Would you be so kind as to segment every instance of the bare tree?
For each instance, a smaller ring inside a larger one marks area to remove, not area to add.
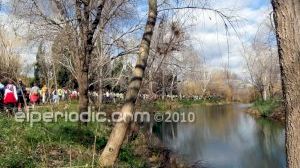
[[[3,78],[11,79],[15,80],[19,77],[21,73],[22,67],[20,56],[18,52],[16,52],[16,44],[18,44],[18,43],[17,39],[9,39],[6,35],[7,32],[1,26],[0,28],[0,73],[0,77]]]
[[[274,90],[274,86],[279,83],[279,63],[277,58],[276,49],[277,49],[273,39],[275,37],[274,32],[270,25],[269,20],[262,23],[257,31],[255,36],[251,45],[245,49],[244,57],[246,62],[246,67],[249,73],[250,77],[250,81],[254,86],[259,93],[262,99],[265,100],[269,97],[273,96],[275,91]]]
[[[208,84],[210,83],[211,79],[211,73],[207,66],[205,65],[205,61],[203,57],[194,49],[190,47],[188,47],[181,53],[182,57],[181,55],[182,62],[178,63],[182,68],[181,80],[183,81],[181,84],[181,93],[186,96],[198,96],[198,98],[205,98],[203,97],[207,94],[208,88]]]
[[[35,40],[45,40],[58,42],[54,49],[60,59],[57,59],[59,63],[67,68],[75,77],[79,85],[79,112],[87,112],[88,108],[88,97],[90,70],[95,53],[95,48],[99,35],[104,33],[107,27],[111,27],[112,22],[111,18],[120,18],[129,16],[128,4],[131,0],[114,0],[110,1],[106,0],[87,0],[83,1],[79,0],[74,1],[70,0],[55,1],[49,0],[45,1],[37,0],[15,0],[14,7],[15,15],[28,21],[29,25],[32,26],[32,31],[29,37]],[[84,115],[82,118],[87,119],[88,116]],[[115,40],[118,42],[121,40]]]

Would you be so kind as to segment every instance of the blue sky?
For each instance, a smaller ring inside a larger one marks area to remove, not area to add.
[[[6,3],[8,2],[5,0],[6,1],[0,0],[0,13],[4,13],[8,12],[9,9]]]

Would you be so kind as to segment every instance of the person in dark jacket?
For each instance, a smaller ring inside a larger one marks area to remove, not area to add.
[[[21,79],[20,81],[19,79],[17,88],[18,104],[18,109],[19,111],[24,108],[25,104],[27,91],[26,92],[26,87],[23,83]]]
[[[3,104],[4,94],[5,87],[2,80],[0,80],[0,110],[1,112],[4,108]]]

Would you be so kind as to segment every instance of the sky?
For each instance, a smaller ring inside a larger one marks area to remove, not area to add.
[[[244,59],[242,55],[243,47],[249,46],[250,43],[263,21],[268,20],[271,12],[271,5],[269,0],[228,0],[224,1],[218,0],[214,0],[211,7],[220,11],[226,15],[231,16],[236,18],[232,25],[228,24],[228,31],[226,31],[225,26],[222,20],[215,12],[205,11],[199,11],[192,14],[193,21],[193,25],[191,29],[191,43],[194,48],[198,50],[201,55],[205,58],[206,64],[211,67],[216,68],[222,68],[229,65],[231,71],[235,72],[240,76],[246,76],[246,68]]]
[[[246,72],[244,60],[243,55],[242,57],[243,46],[248,46],[253,38],[260,24],[269,17],[271,10],[270,0],[210,0],[210,7],[223,13],[227,16],[233,17],[236,21],[231,25],[228,24],[228,31],[226,31],[225,26],[221,18],[214,12],[210,11],[196,10],[192,12],[187,12],[183,10],[182,11],[183,18],[187,18],[188,20],[187,24],[189,25],[188,32],[190,35],[190,39],[189,43],[198,51],[201,56],[205,58],[206,64],[214,69],[222,68],[225,66],[229,66],[231,71],[238,74],[240,76],[245,76]],[[33,63],[36,53],[36,47],[28,46],[24,46],[24,48],[21,52],[22,59],[26,60],[27,63]],[[0,0],[2,3],[0,13],[0,20],[7,22],[7,21],[20,22],[7,14],[8,9],[3,5],[9,1],[7,0]],[[139,2],[139,6],[138,11],[141,11],[140,14],[145,17],[146,12],[141,12],[147,10],[147,5],[140,5],[144,2],[146,4],[146,0],[143,0]],[[7,28],[11,30],[11,27]]]
[[[0,0],[0,25],[4,27],[6,32],[5,31],[7,37],[12,43],[15,50],[20,56],[20,58],[22,61],[24,65],[24,67],[32,65],[35,63],[35,58],[37,50],[36,46],[26,41],[24,37],[27,32],[28,28],[28,25],[23,21],[14,17],[13,15],[9,14],[10,10],[9,5],[10,0]],[[13,41],[18,40],[17,44]]]

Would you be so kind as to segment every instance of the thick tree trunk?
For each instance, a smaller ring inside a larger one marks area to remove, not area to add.
[[[80,72],[80,75],[78,79],[79,89],[79,113],[88,112],[89,99],[88,98],[88,84],[89,86],[88,79],[88,71],[84,70]],[[85,114],[81,116],[84,119],[88,119],[88,115]],[[85,123],[83,124],[87,125],[87,122],[81,121],[79,122],[81,123]],[[85,69],[84,67],[83,69]]]
[[[88,79],[89,71],[89,66],[92,55],[94,48],[94,36],[96,29],[97,29],[101,19],[102,13],[106,0],[102,0],[98,5],[95,13],[91,13],[90,6],[90,0],[84,1],[76,0],[75,2],[76,14],[76,18],[79,26],[75,28],[78,29],[79,33],[77,38],[78,42],[78,54],[79,54],[76,58],[76,63],[78,67],[77,70],[78,70],[77,75],[77,79],[79,86],[79,113],[88,112],[89,99],[88,95],[89,83]],[[88,115],[86,114],[82,115],[82,117],[84,120],[88,119]],[[82,121],[79,123],[85,123],[86,126],[88,122]],[[92,15],[94,16],[92,21]]]
[[[272,0],[276,30],[281,71],[282,79],[283,93],[285,102],[286,118],[286,142],[287,162],[287,166],[291,168],[300,168],[300,0]]]
[[[100,167],[104,167],[113,166],[117,158],[120,149],[124,139],[133,115],[134,107],[142,82],[144,75],[145,69],[147,65],[147,61],[148,57],[153,33],[156,22],[157,14],[157,0],[149,0],[149,6],[148,17],[143,38],[141,42],[138,59],[133,74],[125,99],[125,103],[122,108],[121,113],[122,111],[122,116],[120,116],[123,122],[117,122],[111,133],[110,137],[104,150],[100,157]]]

